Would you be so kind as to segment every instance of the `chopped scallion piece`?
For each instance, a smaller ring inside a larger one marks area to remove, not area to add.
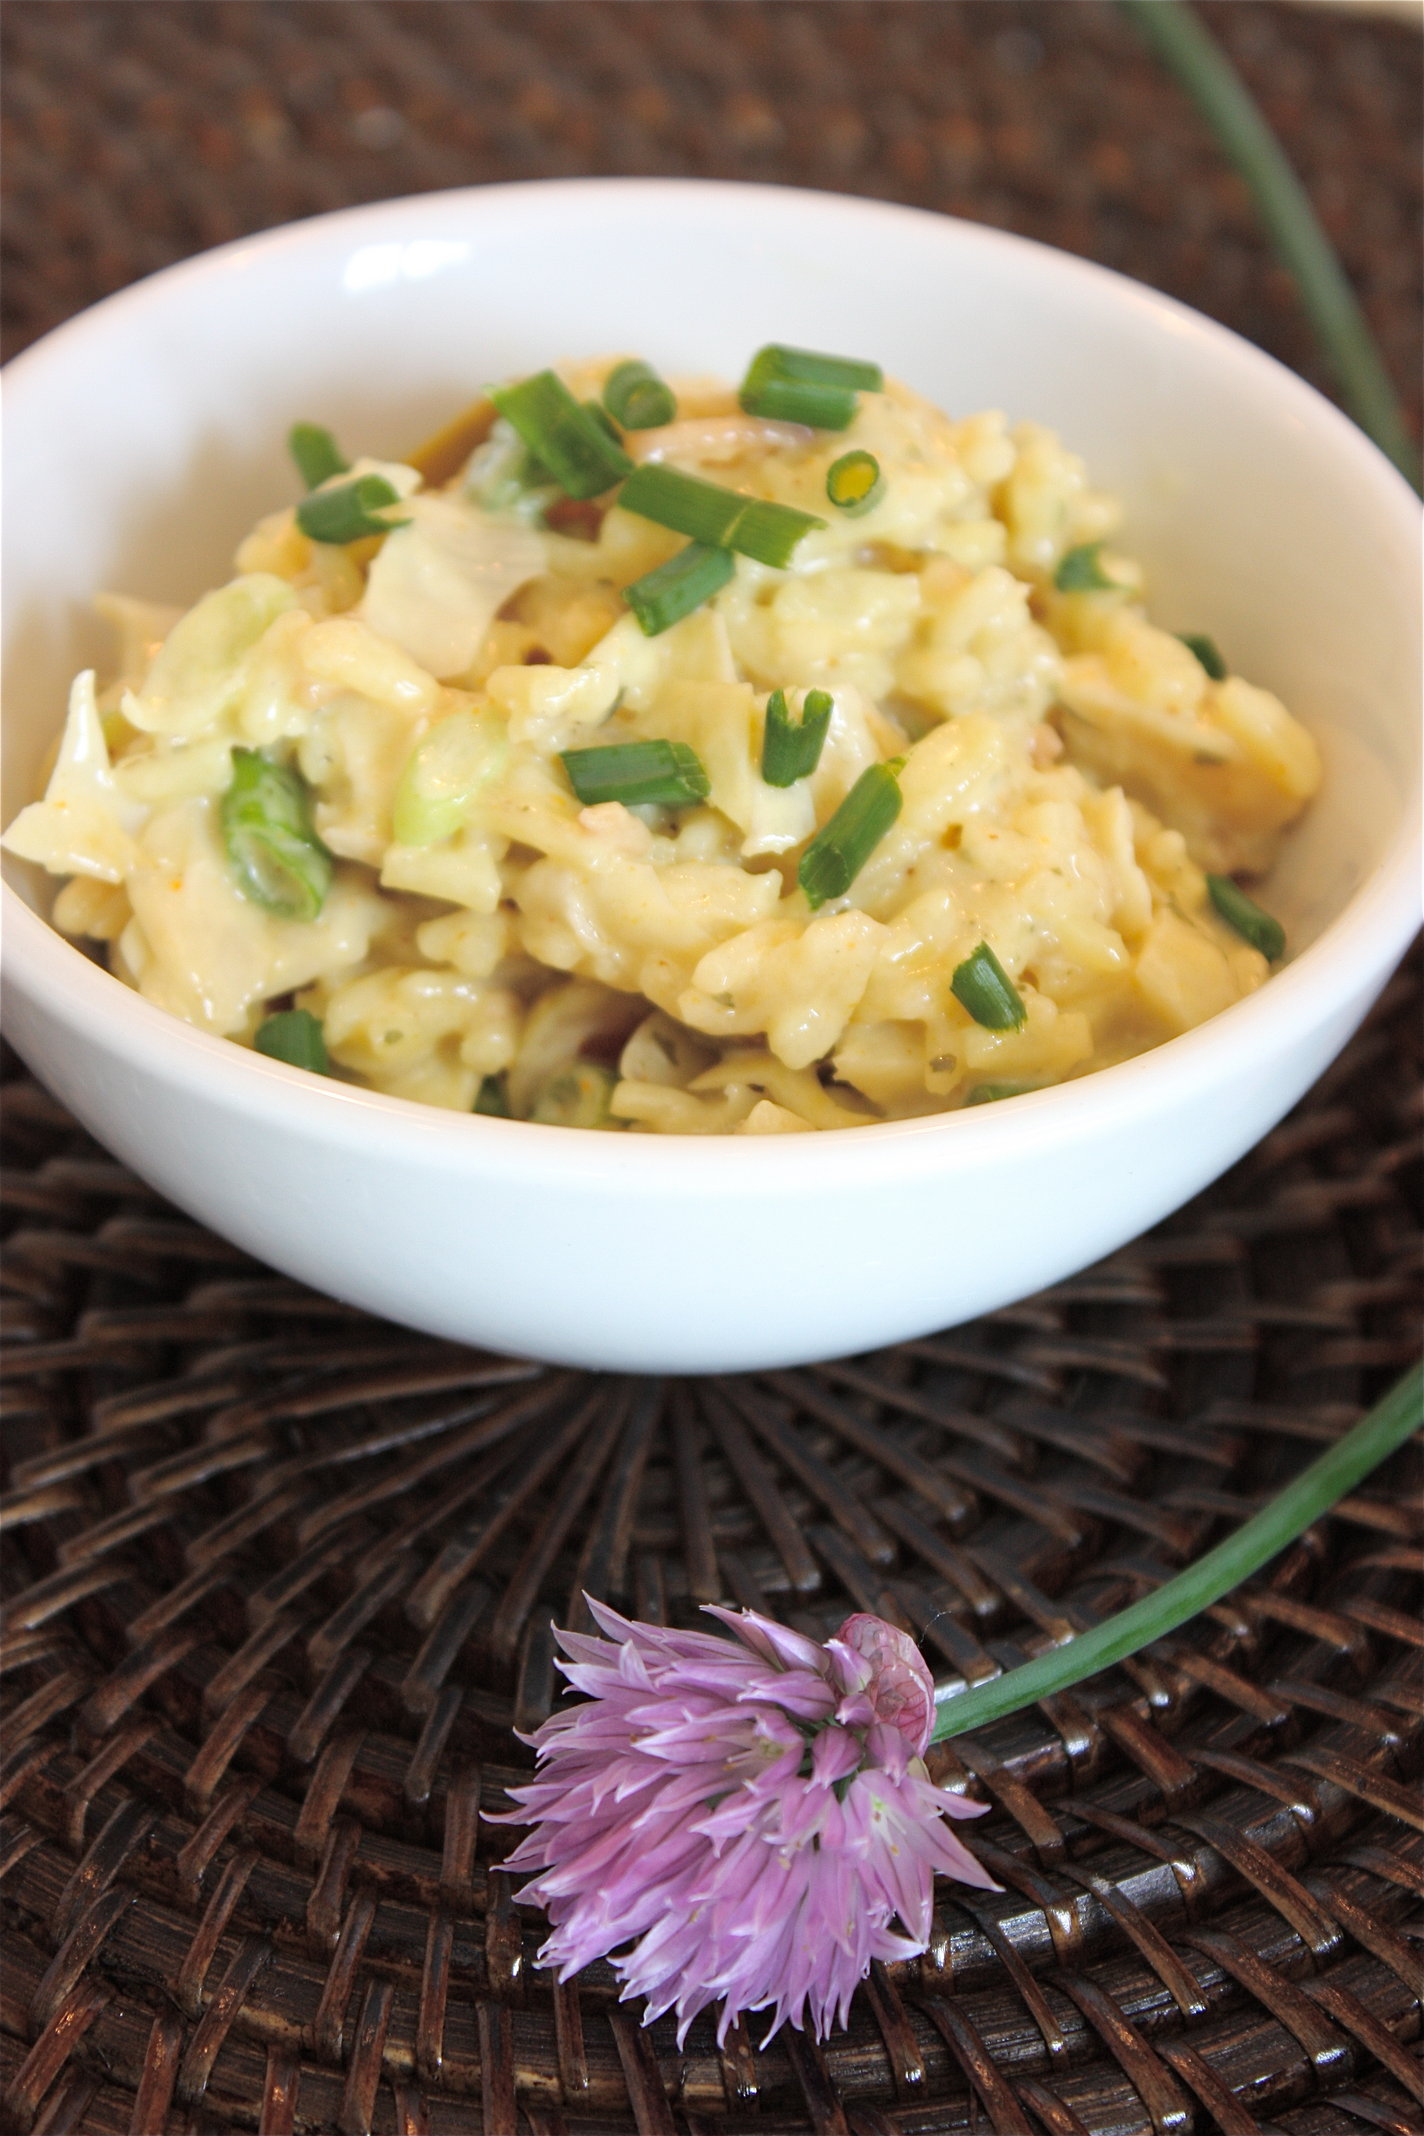
[[[1219,914],[1237,933],[1271,962],[1275,962],[1283,955],[1286,944],[1285,931],[1281,923],[1255,903],[1228,875],[1208,874],[1206,879],[1211,902]]]
[[[602,434],[617,450],[622,451],[621,433],[613,420],[599,401],[587,400],[581,404],[584,411]]]
[[[1005,1082],[985,1082],[974,1087],[965,1100],[965,1105],[972,1106],[999,1101],[1027,1093],[1040,1086],[1025,1083]]]
[[[692,542],[662,565],[623,588],[623,596],[646,636],[658,635],[708,600],[731,580],[736,569],[732,554],[725,549]]]
[[[298,526],[311,540],[325,544],[342,545],[374,535],[386,535],[398,522],[376,514],[400,502],[399,492],[384,477],[368,473],[338,486],[314,490],[298,505],[296,515]]]
[[[1054,586],[1061,592],[1076,592],[1102,590],[1120,590],[1120,583],[1106,574],[1101,566],[1100,553],[1104,543],[1100,541],[1077,546],[1068,550],[1061,559],[1054,576]]]
[[[957,966],[951,978],[951,991],[974,1020],[985,1028],[993,1030],[1020,1029],[1026,1021],[1026,1008],[1018,991],[988,944],[981,941],[971,955]]]
[[[254,1041],[256,1050],[269,1057],[318,1074],[329,1073],[329,1061],[321,1022],[307,1010],[293,1009],[267,1017],[255,1032]]]
[[[676,400],[673,392],[651,367],[639,360],[628,360],[616,366],[606,380],[603,392],[603,405],[615,422],[627,430],[643,430],[671,423],[676,414]]]
[[[614,1072],[598,1064],[581,1061],[570,1068],[557,1072],[542,1086],[528,1115],[535,1123],[590,1129],[617,1129],[620,1124],[611,1118],[611,1101],[618,1079]]]
[[[1213,639],[1206,634],[1180,633],[1180,640],[1194,655],[1211,680],[1218,682],[1227,679],[1229,671],[1226,663]]]
[[[798,881],[813,911],[828,900],[844,894],[901,812],[902,800],[897,774],[904,762],[902,758],[870,766],[863,772],[831,818],[810,842],[798,866]]]
[[[580,500],[599,495],[628,474],[633,462],[552,370],[546,370],[511,386],[492,389],[490,397],[533,454],[570,497]]]
[[[785,568],[801,538],[814,527],[826,525],[824,520],[785,505],[745,497],[739,493],[664,465],[646,464],[635,469],[620,491],[619,504],[625,509],[687,535],[698,543],[738,551],[772,567]]]
[[[711,786],[698,754],[687,744],[657,739],[563,751],[561,758],[577,798],[586,806],[617,800],[629,806],[653,804],[672,807],[684,807],[705,799]]]
[[[752,360],[738,393],[744,411],[763,418],[793,421],[828,430],[845,430],[855,414],[857,390],[881,390],[884,376],[876,364],[772,344],[760,349]]]
[[[807,691],[799,721],[790,713],[783,689],[772,692],[766,708],[760,775],[768,785],[786,788],[815,771],[824,746],[834,705],[830,694],[820,690]]]
[[[884,481],[878,460],[868,451],[854,450],[839,457],[828,470],[826,488],[829,499],[845,517],[863,516],[878,503],[884,491]]]
[[[308,489],[314,489],[334,476],[346,472],[349,465],[330,431],[316,424],[299,422],[288,433],[288,449]]]
[[[501,1073],[485,1076],[481,1081],[472,1109],[475,1114],[509,1119],[512,1115],[508,1093],[506,1076]]]
[[[313,829],[309,789],[295,770],[273,762],[256,750],[238,747],[232,753],[232,780],[220,804],[220,823],[235,884],[242,895],[277,917],[313,921],[320,913],[332,880],[333,858]]]

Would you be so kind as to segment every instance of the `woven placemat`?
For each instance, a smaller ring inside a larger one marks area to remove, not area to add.
[[[561,1990],[533,1967],[540,1923],[513,1906],[498,1811],[521,1758],[509,1730],[537,1723],[555,1695],[549,1620],[574,1621],[585,1586],[648,1618],[684,1623],[711,1597],[765,1608],[819,1635],[861,1607],[915,1630],[939,1674],[977,1681],[1168,1576],[1346,1424],[1418,1352],[1419,986],[1409,972],[1325,1083],[1234,1175],[1147,1239],[1047,1295],[927,1341],[801,1373],[664,1384],[555,1372],[415,1338],[278,1279],[173,1212],[97,1150],[21,1072],[6,1087],[4,1764],[0,1771],[0,2062],[8,2127],[28,2131],[389,2130],[587,2136],[823,2131],[829,2136],[1416,2135],[1420,1858],[1419,1473],[1406,1452],[1247,1589],[1137,1663],[939,1753],[939,1776],[992,1804],[974,1831],[1004,1895],[940,1888],[930,1955],[876,1974],[823,2049],[794,2034],[642,2032],[602,1966]],[[1098,0],[722,0],[450,0],[8,0],[5,337],[11,351],[114,287],[204,246],[325,208],[436,186],[586,172],[690,172],[860,191],[990,220],[1101,259],[1207,309],[1323,384],[1293,290],[1270,260],[1244,194],[1188,106]],[[1402,389],[1418,408],[1420,38],[1401,26],[1238,0],[1204,10],[1261,98],[1343,253]]]

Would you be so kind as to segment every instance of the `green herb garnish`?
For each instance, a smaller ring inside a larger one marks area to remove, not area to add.
[[[232,753],[232,779],[220,803],[220,824],[234,881],[242,895],[278,917],[312,921],[320,914],[332,881],[334,859],[313,828],[309,788],[294,769],[273,762],[257,750],[238,747]]]
[[[807,691],[799,721],[790,713],[784,690],[776,689],[769,698],[766,709],[761,760],[761,776],[768,785],[785,789],[815,771],[821,755],[833,710],[833,698],[823,690]]]
[[[1026,1020],[1026,1010],[1023,1000],[989,945],[981,941],[972,954],[957,966],[951,978],[951,991],[974,1020],[983,1027],[993,1030],[1020,1029]]]
[[[300,422],[293,425],[288,434],[288,449],[309,491],[337,475],[347,471],[349,464],[341,452],[331,432],[323,427],[312,423]]]
[[[884,481],[878,460],[868,451],[854,450],[841,456],[831,466],[826,477],[826,492],[831,502],[846,517],[859,517],[870,511],[879,501],[884,492]]]
[[[503,1073],[484,1076],[479,1086],[472,1109],[475,1114],[492,1117],[507,1118],[512,1117],[506,1077]]]
[[[661,739],[568,750],[560,756],[578,800],[588,806],[616,800],[628,806],[649,805],[683,807],[706,799],[711,786],[700,758],[689,745]]]
[[[256,1050],[268,1057],[319,1074],[329,1073],[329,1062],[322,1023],[307,1010],[293,1009],[268,1016],[257,1029],[253,1040]]]
[[[1120,583],[1107,575],[1102,569],[1100,555],[1103,543],[1099,541],[1070,548],[1061,559],[1054,576],[1054,585],[1060,592],[1075,592],[1105,590],[1121,590]]]
[[[1206,880],[1211,902],[1222,918],[1241,936],[1272,963],[1283,955],[1286,944],[1285,930],[1281,923],[1253,901],[1228,875],[1208,874]]]
[[[378,515],[401,501],[398,491],[382,476],[369,473],[342,484],[313,491],[297,506],[296,517],[299,528],[312,540],[327,545],[342,545],[371,536],[388,534],[400,522]]]
[[[552,370],[543,371],[510,386],[491,389],[490,397],[530,451],[571,499],[581,500],[598,496],[628,474],[633,463],[596,416],[580,404]]]
[[[1194,655],[1211,680],[1219,682],[1227,679],[1229,669],[1213,639],[1209,635],[1192,633],[1178,633],[1179,639]]]
[[[845,430],[855,414],[858,390],[881,391],[884,378],[879,365],[774,344],[763,347],[753,358],[739,390],[739,403],[745,411],[759,417],[797,422],[828,430]]]
[[[902,798],[897,775],[905,759],[900,758],[866,768],[833,815],[808,846],[798,866],[798,881],[813,910],[846,892],[901,811]]]
[[[646,465],[636,468],[624,484],[618,501],[623,508],[689,536],[700,544],[735,550],[773,567],[786,567],[803,535],[826,521],[785,505],[745,497],[740,493],[663,465]]]
[[[606,380],[603,391],[603,406],[616,423],[626,430],[643,430],[671,423],[676,414],[676,399],[671,389],[648,364],[637,360],[628,360],[616,366]]]

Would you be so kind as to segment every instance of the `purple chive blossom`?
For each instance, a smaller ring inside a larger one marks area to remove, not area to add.
[[[819,2038],[846,2019],[853,1993],[873,1962],[912,1959],[929,1945],[934,1871],[986,1889],[998,1887],[945,1823],[983,1809],[932,1785],[923,1761],[934,1714],[932,1677],[911,1638],[872,1614],[853,1614],[824,1646],[754,1613],[711,1608],[736,1639],[634,1623],[591,1599],[589,1606],[606,1639],[560,1631],[563,1673],[587,1701],[551,1716],[529,1741],[540,1755],[539,1777],[512,1793],[523,1806],[504,1821],[534,1825],[507,1865],[541,1872],[518,1895],[544,1907],[554,1927],[538,1958],[566,1979],[596,1958],[611,1956],[626,1999],[646,1999],[645,2024],[675,2008],[680,2045],[695,2014],[720,1998],[719,2044],[741,2012],[774,2008],[769,2039],[782,2024],[809,2025]]]

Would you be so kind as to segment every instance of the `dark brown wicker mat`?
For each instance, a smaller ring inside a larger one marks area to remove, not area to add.
[[[859,1607],[911,1626],[940,1673],[977,1681],[1149,1587],[1239,1519],[1418,1354],[1419,984],[1408,975],[1314,1096],[1226,1181],[1144,1241],[1047,1295],[918,1344],[801,1373],[663,1385],[558,1373],[425,1341],[301,1291],[194,1227],[109,1161],[22,1075],[7,1086],[5,1732],[0,1784],[3,2114],[18,2131],[356,2130],[664,2136],[815,2130],[829,2136],[1417,2136],[1421,1853],[1418,1458],[1406,1452],[1246,1589],[1140,1661],[942,1752],[940,1773],[993,1805],[974,1832],[1004,1895],[940,1887],[934,1946],[921,1963],[877,1973],[827,2046],[739,2029],[721,2055],[703,2018],[679,2054],[667,2022],[644,2034],[601,1967],[560,1991],[532,1966],[541,1924],[513,1906],[496,1812],[523,1756],[512,1740],[555,1696],[549,1621],[575,1619],[583,1587],[677,1623],[720,1595],[822,1632]],[[5,337],[11,351],[110,289],[208,244],[328,207],[441,185],[588,172],[683,171],[863,191],[980,218],[1084,252],[1188,298],[1321,380],[1297,301],[1201,123],[1100,0],[711,0],[8,0]],[[1207,7],[1306,179],[1417,409],[1420,38],[1392,24],[1236,0]]]
[[[9,1693],[0,1854],[8,1935],[3,2034],[10,2120],[19,2129],[566,2131],[1002,2132],[1409,2131],[1417,2030],[1421,1684],[1419,1464],[1410,1448],[1248,1587],[1123,1669],[933,1753],[939,1776],[992,1804],[973,1841],[1005,1888],[994,1898],[941,1883],[930,1955],[876,1974],[825,2048],[785,2032],[763,2053],[743,2028],[720,2054],[705,2016],[677,2052],[670,2019],[643,2033],[602,1965],[561,1990],[533,1967],[540,1923],[512,1905],[507,1831],[489,1824],[522,1760],[510,1729],[535,1726],[555,1697],[550,1619],[578,1623],[585,1588],[655,1621],[694,1622],[700,1600],[733,1599],[823,1636],[857,1607],[912,1628],[941,1673],[977,1682],[1157,1583],[1253,1506],[1413,1358],[1417,1346],[1419,987],[1408,975],[1313,1097],[1217,1189],[1113,1259],[1015,1308],[889,1351],[795,1372],[669,1383],[557,1371],[413,1337],[277,1278],[167,1208],[81,1136],[33,1082],[9,1090],[6,1417],[10,1480],[4,1655]]]

